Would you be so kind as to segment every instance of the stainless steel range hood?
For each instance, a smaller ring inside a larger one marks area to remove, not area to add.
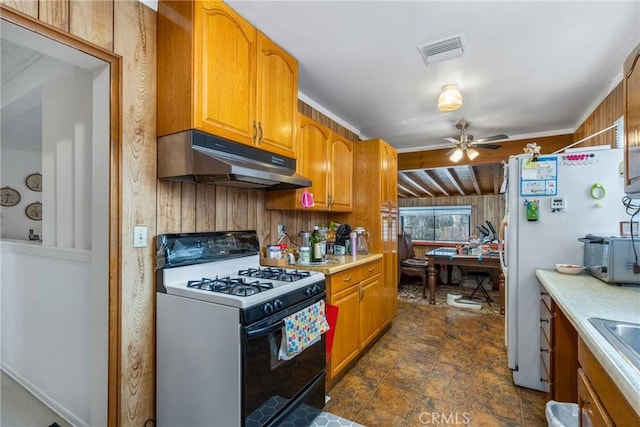
[[[195,130],[189,130],[158,138],[158,178],[162,179],[229,186],[250,189],[281,190],[298,188],[311,186],[311,181],[295,172],[296,166],[295,159],[277,155],[263,150],[230,141]]]

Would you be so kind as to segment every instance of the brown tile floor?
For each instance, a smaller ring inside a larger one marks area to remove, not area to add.
[[[550,395],[514,385],[507,364],[504,342],[504,316],[485,314],[464,310],[413,304],[400,301],[398,314],[388,331],[328,393],[331,398],[324,410],[367,426],[432,426],[455,425],[484,426],[547,426],[543,407]]]

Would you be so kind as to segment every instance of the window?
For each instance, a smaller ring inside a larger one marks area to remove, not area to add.
[[[470,232],[471,206],[434,206],[430,207],[400,207],[400,218],[401,232],[405,232],[411,234],[412,240],[436,241],[459,242],[465,242],[469,239]]]

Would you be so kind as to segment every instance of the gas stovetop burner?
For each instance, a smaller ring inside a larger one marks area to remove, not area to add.
[[[216,277],[215,279],[205,278],[199,280],[187,281],[187,288],[194,288],[207,291],[222,293],[238,296],[249,296],[270,289],[274,287],[272,283],[262,282],[257,281],[247,282],[244,281],[240,278],[232,278],[228,277],[220,278]]]
[[[273,280],[293,282],[310,276],[310,272],[302,270],[287,270],[283,268],[275,267],[268,267],[262,268],[251,268],[238,271],[238,276],[243,276]]]

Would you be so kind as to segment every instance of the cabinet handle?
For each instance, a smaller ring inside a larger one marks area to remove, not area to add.
[[[541,377],[540,380],[540,381],[544,383],[548,383],[549,381],[550,380]]]
[[[548,323],[549,321],[549,319],[542,319],[541,317],[540,322],[543,323]]]
[[[542,353],[546,353],[544,352],[548,353],[549,351],[548,349],[544,348],[540,348],[540,352]]]
[[[258,129],[256,120],[253,120],[253,124],[254,134],[252,138],[252,143],[255,145],[257,145],[257,141]]]
[[[333,200],[332,195],[330,192],[328,195],[328,207],[330,208],[333,203]]]
[[[261,122],[258,122],[258,128],[260,135],[258,139],[258,145],[261,145],[264,139],[264,134]]]
[[[364,297],[364,289],[362,288],[360,288],[360,301],[362,301]]]
[[[375,267],[373,266],[369,268],[368,271],[371,272],[375,270]]]
[[[347,276],[349,277],[345,277],[343,280],[343,281],[348,282],[352,280],[352,276]]]

